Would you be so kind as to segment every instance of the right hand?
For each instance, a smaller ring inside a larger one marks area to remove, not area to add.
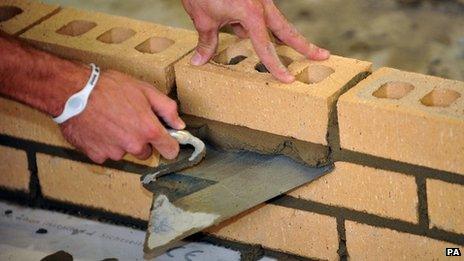
[[[81,114],[68,120],[60,126],[63,134],[67,141],[86,154],[93,161],[100,164],[109,158],[116,161],[121,160],[126,153],[132,154],[143,161],[152,155],[152,146],[164,157],[168,159],[174,159],[179,151],[179,144],[170,136],[157,117],[161,117],[169,126],[175,129],[183,129],[185,124],[178,115],[176,102],[166,96],[149,84],[132,78],[127,75],[114,71],[109,70],[102,73],[96,87],[91,94],[86,108]]]

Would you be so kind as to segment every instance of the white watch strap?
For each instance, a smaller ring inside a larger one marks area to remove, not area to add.
[[[73,117],[83,112],[87,104],[88,99],[92,91],[96,85],[98,81],[100,73],[100,69],[96,65],[92,63],[91,66],[92,71],[89,79],[87,83],[83,89],[70,97],[65,104],[64,110],[63,110],[62,114],[52,119],[57,123],[61,124]]]

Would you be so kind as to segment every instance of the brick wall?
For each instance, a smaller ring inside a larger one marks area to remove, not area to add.
[[[321,178],[206,230],[204,240],[254,253],[255,258],[263,254],[284,259],[417,259],[444,259],[445,247],[464,247],[464,164],[464,83],[386,68],[375,71],[370,75],[370,63],[336,56],[324,62],[309,62],[288,48],[279,46],[278,53],[299,81],[289,85],[280,84],[263,68],[247,41],[238,41],[230,36],[222,35],[220,47],[214,61],[204,67],[195,67],[188,64],[189,55],[182,59],[195,45],[195,33],[102,14],[65,8],[47,19],[38,16],[32,21],[19,20],[22,28],[29,28],[31,24],[38,24],[21,35],[41,48],[87,62],[107,56],[115,60],[105,65],[159,85],[165,92],[169,92],[175,71],[181,110],[188,115],[189,125],[203,130],[204,138],[225,149],[248,149],[266,153],[284,154],[312,165],[322,165],[335,160],[335,170]],[[152,196],[140,186],[139,178],[147,166],[157,166],[159,159],[156,154],[148,162],[138,162],[131,159],[97,165],[75,150],[62,138],[58,128],[48,117],[24,105],[0,97],[0,161],[0,195],[24,195],[27,200],[56,208],[92,213],[129,224],[146,225]],[[142,69],[128,70],[134,64],[127,56],[150,56],[144,51],[168,46],[171,41],[159,40],[169,35],[171,40],[188,39],[166,49],[164,54],[171,59],[160,67],[148,61]],[[108,45],[119,33],[105,33],[122,24],[132,36],[120,44]],[[90,50],[83,47],[89,40],[99,46],[98,50]],[[0,9],[4,2],[21,7],[25,1],[0,1]],[[146,72],[152,70],[163,72],[157,76]]]

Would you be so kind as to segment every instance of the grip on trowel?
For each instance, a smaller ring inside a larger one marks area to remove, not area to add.
[[[175,130],[169,129],[168,133],[182,145],[191,145],[195,148],[192,154],[189,158],[179,160],[173,163],[156,167],[152,172],[141,177],[141,182],[146,186],[157,178],[170,173],[179,171],[197,164],[203,159],[206,153],[206,147],[204,143],[198,138],[194,136],[189,132],[185,130]]]

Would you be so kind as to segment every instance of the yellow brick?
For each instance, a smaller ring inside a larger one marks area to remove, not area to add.
[[[41,48],[66,58],[79,60],[88,63],[94,62],[103,68],[109,68],[121,71],[153,84],[164,93],[169,93],[174,84],[174,73],[173,64],[193,49],[197,42],[197,37],[195,32],[114,16],[101,13],[65,8],[49,19],[21,35],[21,37]]]
[[[30,174],[28,167],[28,162],[26,152],[24,151],[11,148],[10,147],[0,146],[0,187],[6,188],[10,190],[20,191],[25,192],[29,192]]]
[[[345,94],[341,96],[338,102],[338,114],[341,144],[342,148],[399,161],[457,173],[464,174],[464,102],[464,82],[449,80],[387,68],[382,68],[374,73]]]
[[[3,98],[0,97],[0,134],[4,134],[24,139],[61,147],[69,148],[73,148],[63,137],[57,124],[53,122],[51,118],[44,114],[34,109],[14,101]],[[158,165],[159,161],[159,155],[156,151],[147,161],[140,161],[130,156],[126,156],[125,159],[134,162],[154,167]]]
[[[93,165],[81,163],[69,160],[38,153],[37,160],[39,181],[43,195],[48,198],[60,201],[104,210],[109,212],[144,220],[148,220],[150,210],[152,201],[152,193],[144,189],[141,185],[139,175]]]
[[[348,253],[351,260],[443,260],[447,259],[445,255],[445,248],[454,247],[461,247],[453,244],[437,240],[415,235],[400,232],[388,229],[374,227],[349,221],[346,221],[346,240]],[[456,260],[451,258],[450,260]]]
[[[259,60],[254,53],[249,41],[242,41],[237,43],[221,45],[219,55],[212,62],[200,67],[192,66],[189,61],[192,55],[187,56],[175,65],[178,96],[181,103],[181,109],[184,113],[208,119],[246,127],[279,135],[291,137],[301,140],[326,145],[330,113],[337,97],[345,86],[356,76],[370,69],[371,63],[335,56],[326,61],[308,61],[287,46],[279,46],[278,53],[290,64],[289,69],[300,80],[290,84],[282,84],[268,73],[260,73],[254,69]],[[227,65],[231,59],[240,55],[248,58],[235,65]]]
[[[207,231],[219,237],[251,244],[259,244],[265,247],[285,252],[307,257],[332,260],[337,260],[338,239],[336,222],[334,218],[304,211],[273,205],[261,205],[221,224],[215,227],[208,229]]]
[[[394,172],[367,167],[345,162],[336,162],[336,166],[333,172],[322,177],[289,193],[292,196],[331,205],[344,207],[390,218],[400,219],[417,224],[417,204],[418,204],[416,183],[413,177],[408,176]]]
[[[430,223],[430,227],[437,227],[446,230],[464,234],[464,186],[460,185],[447,183],[442,181],[429,179],[427,182],[427,191],[428,207]]]
[[[8,34],[13,35],[17,34],[26,29],[34,25],[34,24],[51,15],[58,10],[59,6],[55,5],[44,4],[36,1],[18,0],[0,0],[0,31],[4,31]]]

